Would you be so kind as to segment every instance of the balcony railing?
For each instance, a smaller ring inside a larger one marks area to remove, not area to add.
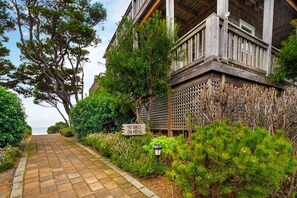
[[[277,59],[277,55],[279,51],[280,50],[274,47],[272,47],[271,56],[271,73],[274,74],[275,74],[275,71],[277,67],[279,67],[278,61]]]
[[[177,70],[180,68],[193,62],[197,62],[202,61],[205,55],[205,29],[206,25],[205,20],[199,24],[181,38],[179,40],[177,45],[173,50],[177,58],[178,59],[174,61],[172,65],[172,70]]]
[[[253,68],[257,68],[262,70],[266,70],[264,62],[266,58],[264,58],[267,54],[268,44],[265,43],[259,39],[248,34],[231,23],[229,23],[228,30],[228,40],[227,45],[228,57],[228,61],[239,65],[248,67]]]
[[[231,23],[228,23],[228,29],[224,35],[223,30],[223,25],[222,20],[216,15],[214,14],[203,21],[191,30],[179,40],[177,46],[173,49],[176,54],[182,57],[178,60],[173,62],[172,66],[172,70],[175,71],[192,63],[200,63],[215,58],[220,59],[227,59],[228,64],[251,71],[251,70],[264,75],[268,74],[271,70],[271,64],[268,68],[266,62],[268,54],[268,44],[264,42],[260,39],[245,32],[235,25]],[[225,43],[225,47],[226,53],[224,58],[223,53],[224,48],[223,43]],[[226,39],[227,42],[222,42],[222,39]]]

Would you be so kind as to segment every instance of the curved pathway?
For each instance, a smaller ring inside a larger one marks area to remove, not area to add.
[[[136,181],[136,183],[140,184],[135,180],[129,182],[126,178],[96,157],[88,151],[74,142],[67,139],[56,134],[56,135],[33,136],[31,142],[28,146],[28,157],[25,169],[23,193],[23,197],[48,197],[52,198],[57,197],[65,197],[69,198],[76,197],[98,197],[102,198],[107,197],[136,197],[138,198],[147,197],[140,188],[147,190],[145,187],[137,188],[137,185],[131,185]],[[149,197],[157,197],[156,195]]]

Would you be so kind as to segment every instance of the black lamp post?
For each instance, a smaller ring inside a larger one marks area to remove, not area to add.
[[[162,151],[162,146],[158,144],[157,144],[153,146],[154,152],[155,155],[158,160],[160,156]]]

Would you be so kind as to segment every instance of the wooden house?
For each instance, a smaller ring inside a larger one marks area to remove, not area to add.
[[[173,49],[177,52],[181,50],[185,53],[184,60],[175,61],[172,65],[172,70],[169,83],[173,93],[158,98],[153,102],[150,115],[152,123],[152,129],[157,130],[164,130],[168,131],[168,135],[172,135],[172,131],[180,131],[185,130],[185,113],[188,111],[195,112],[197,107],[190,102],[199,94],[199,91],[209,83],[216,87],[225,82],[238,84],[247,83],[254,83],[271,86],[268,80],[268,76],[273,70],[275,64],[274,57],[277,53],[281,43],[289,34],[293,28],[290,24],[290,21],[297,18],[297,5],[296,1],[290,0],[132,0],[125,14],[140,23],[148,18],[155,9],[161,10],[167,21],[168,27],[172,28],[174,23],[178,24],[180,28],[178,34],[180,39],[177,46]],[[117,45],[116,32],[109,45]]]

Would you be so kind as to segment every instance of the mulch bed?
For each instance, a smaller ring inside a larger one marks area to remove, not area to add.
[[[172,182],[165,176],[157,176],[157,177],[146,179],[141,178],[137,178],[140,182],[151,190],[159,196],[159,197],[164,198],[182,198],[182,194],[181,190],[177,185]]]
[[[0,173],[0,198],[9,198],[11,193],[12,187],[14,176],[14,174],[18,165],[19,161],[21,157],[17,157],[15,161],[14,167],[4,171]]]
[[[17,157],[14,161],[14,167],[13,167],[2,172],[0,172],[0,198],[9,198],[13,185],[13,181],[15,172],[18,166],[21,157]],[[29,140],[30,138],[30,135],[27,139],[22,141],[19,147],[21,154],[24,150],[25,146]]]

